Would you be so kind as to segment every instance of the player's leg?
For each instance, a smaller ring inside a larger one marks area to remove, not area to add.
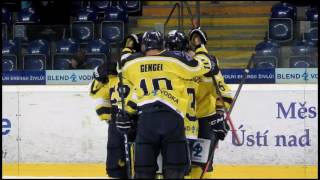
[[[135,153],[134,151],[135,157],[134,167],[135,173],[135,178],[138,179],[147,179],[145,178],[153,179],[155,178],[157,169],[157,157],[159,153],[160,148],[158,144],[159,140],[159,138],[155,131],[151,121],[152,121],[152,116],[154,116],[150,113],[141,113],[139,117],[137,130],[137,134],[135,144]]]
[[[219,140],[214,137],[216,137],[210,126],[209,121],[217,117],[214,115],[212,116],[201,118],[198,120],[199,124],[199,132],[198,137],[201,138],[206,139],[210,139],[211,141],[209,152],[213,152],[212,151],[216,146],[218,141]],[[214,156],[213,154],[210,165],[207,171],[208,172],[212,172],[213,170],[212,164]],[[201,163],[202,164],[197,164],[200,165],[203,169],[205,165],[205,164]]]
[[[125,164],[125,160],[124,141],[123,136],[119,133],[114,122],[110,120],[108,131],[107,155],[107,164],[106,168],[108,176],[112,177],[113,178],[127,178],[126,168]]]
[[[190,167],[190,157],[184,128],[184,124],[183,120],[178,114],[170,112],[162,112],[161,116],[163,121],[166,125],[166,129],[162,143],[163,167],[163,174],[165,179],[183,179],[185,175],[189,173]]]

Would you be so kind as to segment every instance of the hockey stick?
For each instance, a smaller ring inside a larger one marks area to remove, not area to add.
[[[216,87],[216,91],[218,95],[218,97],[222,102],[224,110],[226,114],[226,119],[229,123],[231,127],[232,133],[235,138],[237,144],[240,144],[240,141],[235,129],[232,121],[230,115],[237,99],[248,74],[249,74],[249,70],[251,65],[251,63],[255,54],[253,53],[250,58],[248,63],[245,69],[244,70],[244,74],[241,80],[240,84],[238,88],[231,104],[229,110],[226,108],[221,91],[220,91],[215,75],[211,74],[214,86]]]
[[[251,58],[250,58],[248,63],[245,69],[244,70],[244,74],[242,78],[238,88],[236,92],[231,105],[229,109],[229,111],[230,115],[232,111],[235,103],[240,93],[242,87],[250,71],[250,67],[253,59],[255,55],[255,54],[254,52],[251,56]]]
[[[249,71],[253,58],[255,54],[253,53],[244,71],[244,74],[241,80],[241,82],[238,88],[231,104],[228,112],[227,109],[225,106],[223,98],[221,93],[218,87],[218,84],[214,75],[212,73],[212,79],[215,87],[218,94],[218,96],[222,101],[224,109],[225,113],[226,111],[226,116],[230,118],[226,118],[229,122],[232,129],[233,134],[236,138],[237,144],[240,144],[239,138],[235,132],[235,130],[231,120],[230,117],[230,115],[237,99],[240,93],[242,87],[246,79],[246,78],[250,71]],[[204,169],[201,174],[200,179],[202,179],[204,175],[208,168],[214,154],[216,145],[218,144],[218,139],[215,137],[216,142],[214,142],[213,150],[210,153],[209,158]],[[213,139],[212,137],[211,139]]]
[[[117,60],[119,68],[118,77],[119,75],[119,82],[120,90],[119,92],[121,100],[122,114],[124,118],[125,115],[125,109],[124,102],[125,104],[124,97],[124,88],[123,84],[122,67],[120,57],[118,57]],[[130,153],[129,155],[129,153],[130,151],[128,143],[128,135],[126,133],[122,136],[124,136],[125,154],[125,157],[127,169],[127,174],[129,179],[133,179],[131,171]],[[120,52],[119,43],[117,43],[117,48],[118,52]]]
[[[231,127],[233,136],[236,138],[237,144],[240,144],[240,141],[238,135],[236,133],[234,126],[230,117],[230,113],[228,112],[226,107],[224,103],[224,101],[222,95],[218,86],[217,79],[216,81],[215,75],[211,74],[211,75],[213,82],[214,86],[216,89],[218,96],[218,98],[222,100],[224,110],[226,113],[226,119],[229,123]],[[202,179],[204,175],[207,171],[212,160],[212,158],[214,154],[216,145],[217,145],[219,140],[218,139],[214,133],[214,135],[215,137],[210,139],[214,139],[216,142],[213,143],[214,145],[212,150],[209,155],[209,157],[206,164],[205,163],[205,168],[203,169],[201,174],[200,179]]]
[[[212,140],[213,138],[214,140],[213,147],[212,151],[211,151],[207,162],[205,166],[205,170],[204,168],[201,174],[200,179],[202,179],[205,173],[205,171],[206,173],[209,167],[209,163],[210,164],[213,157],[214,156],[215,148],[217,145],[219,141],[219,140],[216,135],[217,134],[212,135],[215,137],[210,139]]]

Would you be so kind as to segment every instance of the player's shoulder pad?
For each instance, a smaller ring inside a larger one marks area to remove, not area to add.
[[[136,52],[138,53],[134,53],[130,55],[121,61],[122,65],[122,68],[125,64],[126,63],[133,60],[137,58],[143,57],[145,55],[141,52]]]
[[[193,59],[190,55],[183,51],[165,51],[161,53],[161,56],[171,57],[176,59],[180,61],[189,66],[194,67],[198,65],[198,62],[194,60]]]

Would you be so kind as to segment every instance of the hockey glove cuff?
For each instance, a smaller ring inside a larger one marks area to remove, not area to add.
[[[224,116],[219,114],[215,114],[211,121],[209,123],[213,132],[215,132],[220,140],[224,140],[225,137],[230,129],[230,128],[226,121],[225,120]]]
[[[116,126],[119,132],[123,134],[127,134],[131,128],[132,127],[132,123],[128,113],[126,112],[124,112],[120,110],[116,115]]]
[[[189,38],[193,44],[195,46],[199,46],[197,45],[204,44],[204,46],[207,42],[207,35],[203,30],[202,31],[200,27],[196,28],[195,28],[191,30],[189,34]],[[199,38],[200,38],[200,42],[196,39]]]
[[[106,83],[108,82],[107,71],[106,63],[103,64],[94,68],[93,77],[96,80],[101,83]]]
[[[141,50],[141,44],[142,34],[140,33],[138,34],[130,34],[127,38],[125,46],[127,48],[133,49],[136,52],[140,52]]]

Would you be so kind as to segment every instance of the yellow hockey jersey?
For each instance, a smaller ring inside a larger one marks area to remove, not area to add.
[[[90,95],[96,102],[96,107],[95,105],[96,112],[100,119],[101,120],[106,120],[106,121],[111,119],[111,115],[113,111],[113,109],[116,105],[117,100],[115,100],[115,89],[117,85],[118,81],[118,77],[114,75],[109,75],[108,77],[109,81],[107,83],[103,84],[96,80],[93,80],[90,85]]]
[[[140,54],[135,54],[130,56],[123,61],[124,66],[122,67],[123,77],[128,80],[135,90],[136,95],[131,99],[138,107],[158,101],[168,106],[184,118],[188,110],[189,96],[186,90],[188,81],[198,76],[202,76],[204,74],[209,72],[211,67],[211,62],[204,54],[194,57],[194,61],[189,61],[184,59],[191,58],[186,53],[178,51],[174,52],[170,51],[162,51],[159,55],[153,56],[144,56]]]
[[[184,90],[186,90],[188,95],[189,95],[189,101],[186,115],[184,118],[185,133],[187,138],[190,139],[197,139],[198,135],[199,126],[196,115],[197,104],[196,101],[196,93],[198,90],[198,86],[200,85],[196,82],[192,80],[188,81],[185,84],[187,88]]]
[[[197,118],[201,118],[213,115],[216,111],[217,108],[223,108],[222,102],[218,99],[218,94],[216,90],[216,87],[214,87],[212,78],[210,77],[205,77],[203,76],[200,78],[198,90],[196,94],[196,99],[197,105],[196,116]],[[215,77],[216,80],[223,99],[228,110],[232,102],[232,99],[230,87],[224,82],[224,79],[221,73],[221,71],[219,71],[219,72]]]

